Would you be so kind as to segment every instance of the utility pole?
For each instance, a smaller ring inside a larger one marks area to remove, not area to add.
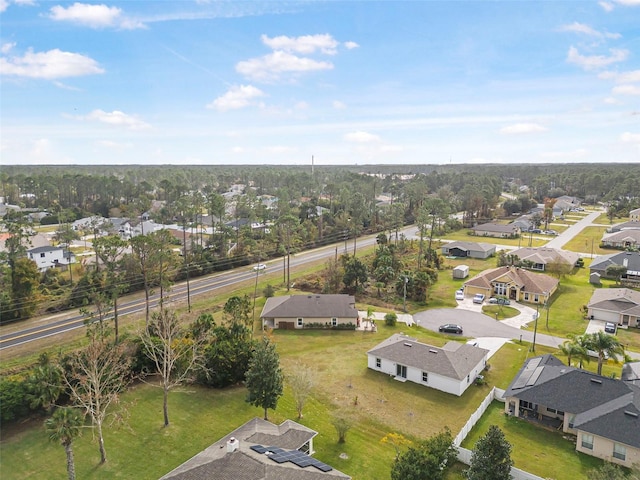
[[[405,314],[407,312],[406,305],[406,300],[407,288],[408,278],[405,274],[404,278],[403,293],[403,310]]]
[[[536,303],[535,323],[534,324],[534,333],[532,346],[531,350],[534,354],[535,352],[535,345],[536,341],[537,329],[539,313],[538,309],[539,303]]]

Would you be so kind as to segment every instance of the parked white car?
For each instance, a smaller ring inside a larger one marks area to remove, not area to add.
[[[462,289],[460,289],[455,292],[455,299],[458,300],[464,300],[464,290]]]
[[[266,269],[266,265],[261,263],[262,264],[258,264],[253,267],[253,270],[256,271],[262,270]]]
[[[483,303],[485,299],[485,295],[483,294],[475,294],[473,298],[473,303],[477,304],[481,304]]]

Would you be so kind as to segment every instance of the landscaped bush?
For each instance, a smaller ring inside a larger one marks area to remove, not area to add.
[[[18,376],[0,377],[0,425],[4,425],[8,422],[24,418],[29,415],[30,411],[28,397],[28,387],[24,378]]]
[[[356,330],[356,325],[350,322],[346,324],[340,324],[333,326],[329,323],[313,322],[305,323],[303,329],[321,329],[342,330]]]
[[[397,321],[397,316],[395,313],[391,312],[392,313],[387,313],[384,318],[385,322],[386,325],[392,327],[396,325]]]

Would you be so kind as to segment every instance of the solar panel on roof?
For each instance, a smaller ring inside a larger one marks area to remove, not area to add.
[[[315,467],[324,472],[327,472],[332,470],[334,469],[330,466],[326,464],[319,462],[319,464],[314,465]]]
[[[526,383],[526,386],[530,386],[535,385],[536,382],[544,369],[544,366],[540,366],[535,369],[535,370],[529,379]]]
[[[530,359],[524,369],[520,375],[516,380],[512,388],[513,390],[522,388],[528,385],[528,381],[534,373],[542,359],[540,356],[536,358]]]
[[[251,449],[260,454],[266,453],[267,449],[261,445],[254,445],[250,447]]]

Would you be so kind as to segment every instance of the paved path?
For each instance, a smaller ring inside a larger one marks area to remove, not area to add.
[[[590,213],[574,224],[569,226],[566,230],[546,243],[545,247],[560,249],[567,243],[580,233],[584,229],[592,224],[594,221],[602,212],[599,210]]]

